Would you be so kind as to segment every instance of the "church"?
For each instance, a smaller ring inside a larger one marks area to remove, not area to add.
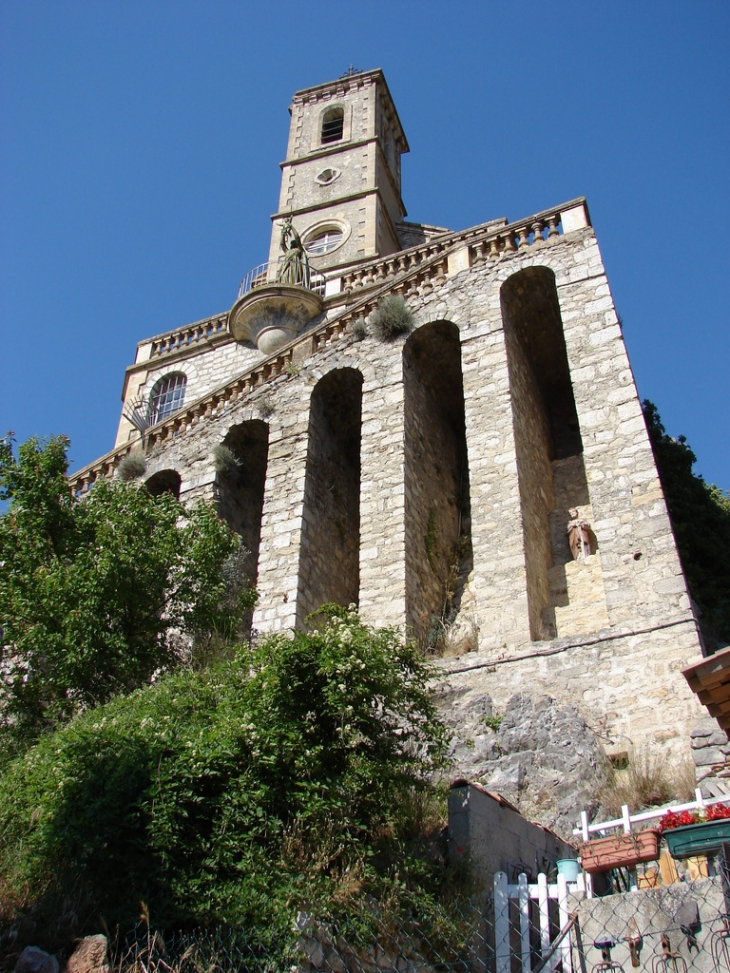
[[[115,470],[130,452],[140,457],[141,480],[153,494],[171,490],[184,502],[211,499],[250,552],[247,570],[259,593],[252,625],[260,632],[290,630],[326,601],[356,606],[365,623],[405,630],[430,654],[452,684],[480,687],[499,705],[516,692],[546,693],[577,708],[611,753],[647,745],[671,754],[687,753],[691,723],[703,714],[680,672],[701,655],[701,645],[627,355],[586,200],[580,197],[513,221],[501,217],[460,231],[407,220],[401,193],[401,157],[410,147],[383,73],[376,68],[301,90],[292,97],[288,142],[266,260],[245,275],[231,310],[140,341],[124,379],[122,412],[115,448],[71,479],[79,494]]]

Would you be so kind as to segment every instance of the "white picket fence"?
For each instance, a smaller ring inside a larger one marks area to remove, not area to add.
[[[592,835],[598,834],[602,836],[608,831],[622,829],[624,833],[632,833],[633,824],[645,824],[659,819],[669,811],[676,812],[700,810],[718,803],[730,803],[727,794],[704,799],[700,787],[695,790],[695,801],[681,804],[672,804],[642,812],[631,814],[628,805],[622,806],[622,817],[607,821],[590,823],[588,814],[585,810],[581,812],[580,825],[572,830],[574,835],[580,835],[585,842],[589,841]]]
[[[540,953],[543,959],[551,950],[551,929],[555,930],[555,922],[551,926],[550,901],[557,901],[558,927],[564,930],[570,919],[568,904],[569,891],[585,891],[583,876],[579,875],[576,883],[568,883],[564,875],[558,875],[556,884],[549,884],[546,874],[539,874],[537,884],[529,884],[525,873],[518,875],[518,885],[510,885],[505,872],[497,872],[494,877],[495,942],[496,973],[511,973],[511,935],[513,924],[510,917],[510,900],[516,900],[518,904],[519,929],[514,931],[518,934],[522,973],[531,973],[533,957],[531,942],[531,931],[533,927],[531,901],[536,901],[539,919]],[[547,973],[552,973],[562,963],[562,973],[574,973],[570,939],[565,937],[546,966]]]

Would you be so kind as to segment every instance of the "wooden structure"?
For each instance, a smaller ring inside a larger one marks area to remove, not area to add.
[[[727,648],[684,669],[683,674],[690,687],[725,732],[730,731],[730,648]]]

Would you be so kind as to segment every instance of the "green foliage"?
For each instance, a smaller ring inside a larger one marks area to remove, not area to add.
[[[175,659],[175,634],[205,632],[225,625],[227,609],[221,605],[225,584],[221,572],[223,562],[235,549],[238,542],[209,506],[201,505],[185,509],[168,493],[156,498],[124,482],[99,481],[82,502],[72,495],[66,476],[68,440],[60,436],[43,443],[33,438],[19,447],[16,460],[9,437],[0,442],[0,497],[10,503],[0,520],[0,620],[4,646],[0,670],[0,718],[5,738],[31,738],[77,713],[145,683],[156,671],[168,667]]]
[[[407,333],[413,328],[413,315],[403,298],[398,295],[391,294],[383,297],[379,302],[377,307],[370,316],[369,320],[376,337],[383,341],[388,341]]]
[[[252,629],[253,612],[258,596],[256,589],[251,586],[248,563],[252,553],[240,542],[238,546],[226,559],[221,566],[223,589],[215,619],[207,626],[198,626],[194,632],[188,657],[198,669],[223,658],[234,658],[237,644],[250,641]]]
[[[140,450],[133,450],[121,459],[116,468],[117,476],[124,481],[129,481],[140,478],[144,474],[146,467],[146,459],[144,453]]]
[[[711,486],[691,471],[697,458],[682,435],[676,439],[667,435],[656,407],[646,399],[642,405],[678,548],[691,593],[701,612],[700,623],[709,648],[716,648],[719,643],[730,641],[730,496],[716,486]]]
[[[396,630],[371,630],[343,609],[329,609],[317,631],[272,637],[198,674],[184,669],[164,676],[157,683],[80,716],[9,765],[0,785],[0,827],[4,848],[0,876],[7,914],[13,900],[38,915],[55,911],[71,889],[85,901],[94,901],[107,922],[133,923],[143,900],[158,923],[226,922],[287,929],[300,907],[322,919],[374,894],[381,902],[418,901],[425,911],[435,892],[434,866],[419,850],[415,831],[423,827],[425,809],[434,792],[428,776],[442,763],[446,736],[426,687],[430,673],[413,646],[404,644]]]

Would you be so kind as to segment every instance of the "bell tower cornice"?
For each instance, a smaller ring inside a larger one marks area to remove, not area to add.
[[[297,91],[293,96],[290,114],[296,105],[314,105],[346,97],[357,90],[374,85],[381,89],[383,100],[383,110],[390,124],[401,154],[408,153],[410,149],[391,94],[382,69],[377,68],[345,76],[340,79]],[[286,153],[288,162],[290,153]]]

